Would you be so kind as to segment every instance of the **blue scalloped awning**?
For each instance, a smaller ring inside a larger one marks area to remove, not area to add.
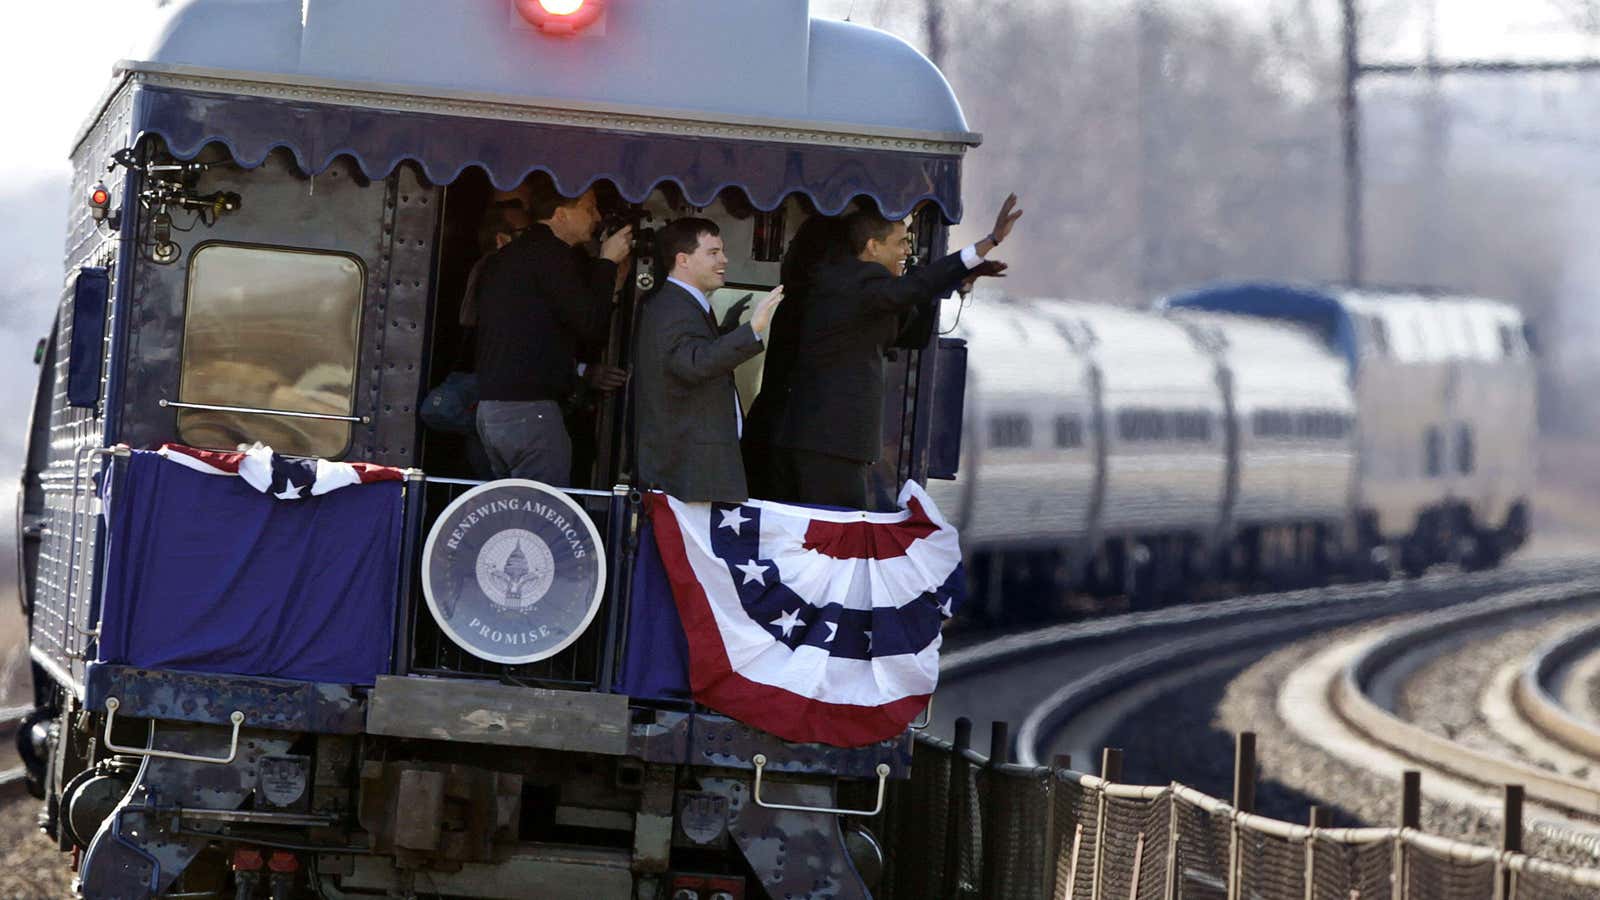
[[[343,155],[353,158],[367,177],[381,180],[405,160],[417,163],[433,184],[450,184],[468,167],[480,167],[498,188],[510,190],[535,171],[547,172],[564,193],[575,196],[597,181],[609,181],[631,202],[643,201],[659,183],[676,182],[692,205],[707,206],[726,188],[738,187],[759,210],[775,209],[791,193],[805,194],[823,214],[838,214],[856,197],[871,197],[889,218],[905,218],[924,200],[937,204],[949,222],[960,221],[960,157],[934,154],[609,131],[564,126],[182,91],[141,84],[134,98],[134,130],[139,137],[159,136],[178,158],[192,158],[211,142],[226,145],[235,161],[248,168],[260,165],[274,148],[285,147],[307,173],[318,174]]]

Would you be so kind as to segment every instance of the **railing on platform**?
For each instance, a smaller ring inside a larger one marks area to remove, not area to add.
[[[997,724],[991,757],[970,749],[970,723],[958,721],[954,744],[918,735],[911,779],[892,783],[884,811],[866,822],[886,848],[886,872],[875,896],[881,900],[1181,900],[1450,900],[1573,900],[1600,896],[1600,871],[1536,859],[1521,852],[1521,790],[1507,788],[1507,829],[1500,849],[1426,834],[1416,827],[1420,807],[1419,778],[1408,772],[1401,824],[1394,827],[1336,828],[1314,807],[1307,826],[1253,814],[1253,752],[1243,754],[1233,803],[1179,785],[1139,786],[1116,783],[1120,761],[1112,750],[1102,764],[1110,779],[1074,771],[1063,757],[1052,767],[1025,767],[1006,762],[1006,729]]]

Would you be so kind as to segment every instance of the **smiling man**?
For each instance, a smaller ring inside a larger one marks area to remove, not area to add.
[[[749,497],[739,444],[743,416],[733,374],[736,366],[763,351],[763,339],[784,292],[781,285],[761,299],[748,323],[722,333],[712,313],[709,296],[725,284],[727,260],[718,226],[708,219],[687,217],[670,222],[657,236],[659,257],[670,268],[666,284],[645,303],[638,322],[635,367],[638,483],[688,502],[720,501],[741,502]]]
[[[985,257],[1008,236],[1021,213],[1012,194],[999,210],[992,233],[975,244],[907,274],[906,265],[913,245],[905,222],[886,220],[871,208],[850,214],[842,223],[852,256],[818,267],[795,334],[795,361],[775,440],[774,478],[778,500],[861,509],[876,505],[868,492],[867,471],[880,455],[882,441],[884,355],[901,331],[903,314],[940,299],[976,277],[1002,275],[1006,265]]]

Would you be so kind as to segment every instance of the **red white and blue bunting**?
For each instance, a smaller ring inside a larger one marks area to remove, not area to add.
[[[902,510],[895,513],[832,511],[754,500],[741,504],[687,504],[660,493],[647,494],[646,504],[688,642],[692,693],[695,701],[788,740],[854,747],[898,736],[922,712],[937,685],[941,626],[965,596],[958,535],[919,485],[907,482],[899,498]]]

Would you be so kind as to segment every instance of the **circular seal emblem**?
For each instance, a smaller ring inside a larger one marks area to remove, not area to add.
[[[446,508],[433,525],[424,548],[422,570],[424,595],[435,621],[452,641],[479,658],[506,664],[525,664],[553,656],[574,642],[596,617],[605,585],[605,555],[598,532],[589,517],[568,496],[553,487],[530,480],[508,479],[485,483],[464,493]]]

